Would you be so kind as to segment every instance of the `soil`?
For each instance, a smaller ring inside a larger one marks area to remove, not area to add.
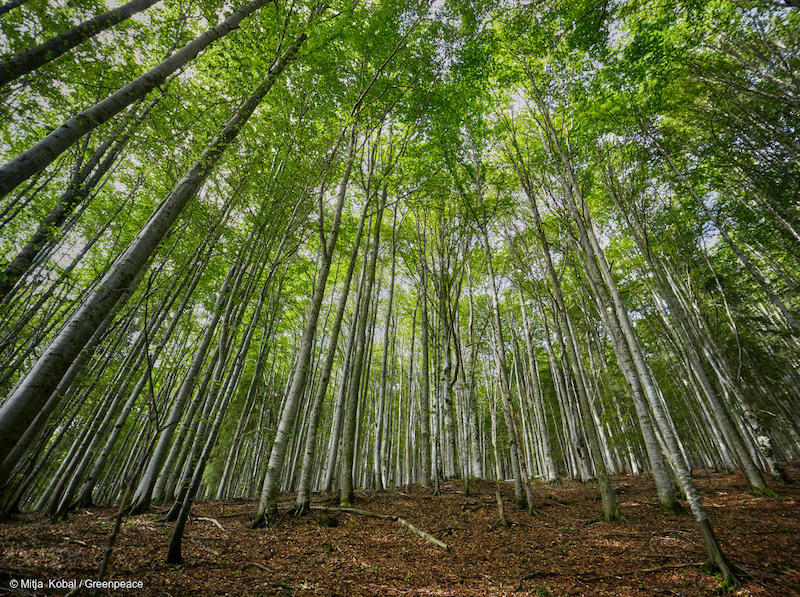
[[[601,522],[598,487],[571,481],[534,487],[534,515],[513,507],[511,484],[502,487],[511,528],[499,528],[493,483],[470,483],[470,494],[465,496],[463,480],[444,484],[438,497],[420,487],[357,493],[355,507],[373,512],[398,516],[447,544],[448,550],[437,547],[395,521],[329,510],[298,517],[288,514],[292,496],[284,496],[280,504],[285,512],[267,528],[251,529],[248,521],[256,505],[254,501],[205,502],[195,505],[183,541],[183,565],[167,565],[164,561],[172,525],[161,522],[156,512],[126,519],[116,543],[106,579],[143,581],[144,587],[126,594],[147,595],[511,595],[710,595],[719,589],[721,578],[703,570],[704,550],[690,514],[663,514],[655,503],[652,480],[645,476],[618,476],[613,479],[625,521],[611,524]],[[742,586],[731,594],[769,596],[800,595],[800,467],[788,471],[796,482],[775,488],[780,497],[753,497],[741,476],[695,470],[695,477],[714,528],[728,557],[743,571]],[[49,579],[95,579],[113,525],[111,509],[92,508],[74,513],[65,522],[53,523],[29,513],[0,524],[0,593],[15,579],[41,579],[45,586],[37,595],[67,593],[47,587]],[[321,508],[323,497],[315,495],[314,504]]]

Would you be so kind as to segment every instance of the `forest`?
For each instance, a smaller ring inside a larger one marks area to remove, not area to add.
[[[800,346],[800,4],[795,0],[230,0],[5,0],[0,15],[0,590],[24,594],[263,595],[619,595],[800,595]]]

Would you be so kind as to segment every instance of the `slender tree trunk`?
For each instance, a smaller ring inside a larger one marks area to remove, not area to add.
[[[289,437],[305,389],[308,368],[317,327],[317,323],[335,247],[338,236],[348,183],[353,162],[357,136],[355,126],[351,130],[347,162],[340,186],[332,224],[323,248],[323,253],[320,258],[320,266],[314,290],[310,301],[291,384],[288,391],[271,451],[267,470],[262,489],[260,502],[253,521],[253,528],[264,525],[267,517],[274,515],[277,509],[277,499]]]
[[[91,107],[75,115],[36,144],[0,168],[0,197],[4,196],[19,184],[49,165],[62,153],[86,134],[110,119],[119,112],[163,83],[167,77],[188,63],[210,44],[238,27],[242,20],[271,0],[254,0],[232,13],[225,21],[210,29],[176,52],[172,54],[154,68]],[[245,104],[240,107],[241,112],[232,121],[244,120],[237,126],[233,137],[272,84],[263,84],[277,76],[305,38],[304,35],[289,47],[290,51],[274,66],[268,77]],[[250,108],[245,108],[253,99],[255,104]],[[211,159],[209,165],[213,166],[217,159]],[[206,177],[201,176],[200,184]]]
[[[336,349],[345,312],[351,284],[365,223],[367,217],[370,203],[366,202],[362,212],[344,280],[336,315],[330,337],[320,379],[311,408],[311,413],[308,433],[306,439],[295,509],[298,514],[308,511],[310,496],[311,475],[314,464],[313,460],[316,449],[317,428],[322,406],[327,390],[336,353]],[[345,385],[344,378],[341,383]]]
[[[286,65],[294,56],[307,36],[303,33],[288,47],[253,93],[239,106],[218,135],[176,185],[126,250],[114,263],[95,289],[50,344],[21,382],[0,408],[0,453],[10,453],[26,428],[33,420],[57,385],[70,364],[78,355],[94,332],[122,295],[132,284],[175,220],[189,201],[198,191],[226,149],[236,137],[257,106],[272,86]]]
[[[111,138],[99,148],[77,177],[73,177],[68,189],[60,198],[57,204],[42,221],[32,236],[18,253],[5,267],[0,276],[0,300],[4,299],[10,292],[18,281],[28,272],[37,257],[41,254],[56,231],[61,229],[76,207],[84,201],[105,175],[109,171],[134,131],[143,121],[151,109],[161,98],[156,98],[141,114],[126,133],[111,146],[111,142],[117,134],[112,133]],[[88,177],[96,165],[97,167],[93,174]],[[99,161],[105,154],[105,160]],[[124,128],[124,122],[119,128]]]
[[[528,482],[523,482],[519,452],[519,437],[514,416],[506,359],[500,310],[498,290],[492,262],[491,250],[488,237],[487,224],[484,220],[481,232],[483,244],[486,255],[486,261],[491,289],[492,307],[491,318],[494,337],[493,350],[500,380],[501,395],[503,400],[505,421],[508,431],[512,473],[514,481],[515,500],[519,509],[526,509],[529,505],[523,493]]]
[[[422,385],[419,398],[420,402],[421,476],[421,483],[423,487],[431,487],[431,452],[430,429],[430,413],[429,408],[430,400],[429,353],[429,328],[427,290],[427,269],[425,253],[425,241],[423,236],[420,246],[420,271],[421,323],[421,361],[420,365]]]
[[[68,31],[50,39],[42,44],[13,56],[0,64],[0,87],[45,65],[87,40],[155,4],[159,0],[133,0],[125,4],[95,17],[76,26]]]
[[[384,425],[384,413],[386,401],[388,366],[390,348],[389,343],[390,328],[394,295],[396,260],[396,238],[397,204],[395,204],[392,226],[392,261],[389,292],[386,309],[387,309],[383,332],[383,350],[380,379],[378,403],[373,436],[373,468],[374,484],[376,488],[381,489],[385,488],[382,460],[382,454],[388,432]]]
[[[372,297],[372,289],[375,281],[377,258],[380,241],[381,226],[383,213],[386,202],[386,188],[384,187],[383,196],[378,207],[375,223],[366,281],[359,298],[362,302],[359,314],[354,363],[352,374],[353,380],[347,399],[347,405],[342,438],[342,447],[340,465],[340,506],[349,507],[353,500],[353,471],[355,454],[357,446],[356,439],[356,429],[358,422],[358,410],[359,396],[364,396],[366,391],[360,391],[362,372],[366,361],[366,371],[369,372],[369,360],[364,358],[367,339],[366,334],[367,323],[370,315],[370,305]],[[368,374],[363,377],[368,378]]]

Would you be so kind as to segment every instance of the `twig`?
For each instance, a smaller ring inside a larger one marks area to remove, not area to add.
[[[255,567],[263,571],[267,572],[271,572],[271,570],[265,566],[257,562],[251,561],[245,564],[244,568],[251,566]]]
[[[651,573],[666,569],[675,569],[691,567],[700,567],[705,565],[705,562],[691,562],[689,563],[669,564],[648,568],[611,573],[599,575],[577,575],[577,579],[583,582],[590,582],[610,578],[615,578],[643,573]],[[515,591],[518,592],[522,590],[522,583],[527,580],[542,577],[552,577],[572,575],[570,572],[552,571],[537,571],[524,576],[519,582]]]
[[[580,576],[580,580],[584,582],[588,582],[610,578],[633,575],[641,573],[649,573],[656,572],[667,569],[675,569],[693,567],[701,567],[705,565],[705,562],[689,562],[691,563],[668,564],[649,568],[598,575]]]
[[[495,584],[498,585],[502,593],[505,595],[505,591],[501,582],[497,581],[490,576],[484,573],[485,574],[482,574],[486,579]]]

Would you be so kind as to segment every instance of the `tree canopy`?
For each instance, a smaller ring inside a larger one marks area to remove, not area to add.
[[[280,491],[297,491],[296,511],[308,510],[309,492],[337,489],[343,506],[350,507],[354,489],[418,484],[435,487],[452,478],[513,479],[517,507],[532,508],[531,479],[597,478],[605,520],[623,517],[609,475],[650,470],[663,510],[691,509],[713,565],[733,584],[737,576],[719,546],[691,476],[693,468],[739,469],[756,495],[773,495],[768,480],[784,480],[784,464],[800,456],[800,211],[800,12],[793,1],[748,0],[475,2],[407,0],[221,3],[210,0],[130,2],[15,0],[0,7],[0,307],[0,511],[38,510],[59,518],[88,503],[121,504],[120,512],[144,512],[153,501],[174,504],[167,516],[176,522],[168,558],[179,562],[183,525],[194,500],[260,496],[255,526],[271,521]]]

